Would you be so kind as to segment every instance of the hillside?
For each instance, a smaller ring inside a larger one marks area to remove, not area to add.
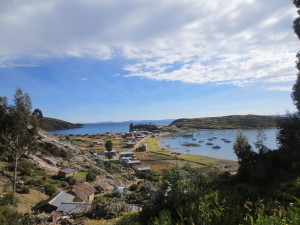
[[[231,129],[254,128],[261,127],[263,128],[276,127],[276,122],[279,117],[273,116],[269,116],[247,115],[231,115],[233,116],[213,117],[198,118],[188,119],[179,119],[172,122],[169,126],[175,126],[180,129],[184,130],[205,129]]]
[[[25,186],[30,188],[30,193],[21,193],[19,190],[16,195],[18,199],[18,210],[23,213],[30,213],[32,212],[31,208],[39,202],[48,198],[45,189],[47,185],[53,185],[57,191],[66,190],[70,187],[68,180],[64,180],[57,177],[58,171],[63,168],[73,168],[77,170],[77,174],[75,178],[78,183],[82,182],[89,171],[94,171],[98,177],[91,183],[94,187],[103,192],[111,192],[114,187],[119,186],[124,186],[126,181],[121,177],[129,176],[127,171],[122,168],[117,166],[112,169],[108,168],[101,162],[97,160],[88,152],[79,148],[64,138],[56,137],[40,129],[39,133],[37,147],[37,151],[33,152],[23,157],[20,161],[18,168],[18,179],[25,181]],[[3,191],[6,187],[7,183],[10,183],[13,172],[10,168],[12,168],[12,164],[7,157],[0,157],[0,200],[4,193]]]
[[[52,130],[60,130],[69,129],[80,128],[83,126],[80,124],[75,124],[61,120],[47,117],[45,117],[43,118],[42,129],[49,131]]]

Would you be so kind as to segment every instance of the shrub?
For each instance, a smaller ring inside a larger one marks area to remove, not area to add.
[[[139,187],[137,184],[132,184],[129,188],[130,191],[137,191]]]
[[[22,225],[22,214],[17,212],[15,209],[10,206],[0,206],[0,224],[3,225]]]
[[[25,185],[20,188],[20,193],[26,194],[30,193],[30,187]]]
[[[95,217],[106,218],[108,219],[117,216],[119,213],[124,212],[127,210],[127,206],[125,202],[121,202],[115,199],[110,200],[112,201],[106,202],[102,202],[95,204],[93,212],[92,212]]]
[[[93,171],[89,171],[86,176],[86,181],[91,182],[95,180],[97,176],[97,174]]]
[[[76,183],[76,179],[73,177],[68,177],[67,179],[67,183],[70,185],[75,185]]]
[[[0,206],[11,205],[12,205],[16,206],[17,204],[17,198],[15,197],[14,196],[12,192],[10,192],[6,193],[3,197],[0,198]]]
[[[49,184],[45,186],[44,189],[46,194],[50,196],[57,192],[57,188],[53,185]]]

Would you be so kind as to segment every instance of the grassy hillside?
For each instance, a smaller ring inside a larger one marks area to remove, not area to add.
[[[212,117],[201,118],[187,119],[179,119],[172,122],[169,126],[175,126],[180,129],[184,130],[203,129],[232,129],[251,128],[255,128],[260,127],[264,128],[271,127],[276,127],[276,120],[279,118],[275,116],[269,116],[247,115],[232,115],[234,116]]]
[[[61,120],[52,118],[44,117],[43,120],[41,128],[48,131],[51,130],[58,130],[71,129],[83,127],[82,126],[81,124],[75,124]]]

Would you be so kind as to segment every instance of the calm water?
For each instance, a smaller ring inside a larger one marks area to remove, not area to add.
[[[50,133],[55,134],[66,134],[64,135],[73,134],[93,134],[109,132],[109,131],[114,132],[129,132],[129,126],[131,122],[111,122],[113,123],[102,123],[86,124],[81,128],[63,130],[59,130],[49,131]],[[172,122],[169,120],[163,120],[159,121],[154,121],[150,122],[153,124],[160,125],[168,125]],[[132,123],[135,124],[146,123],[141,121],[132,122]],[[147,121],[147,124],[151,123]]]
[[[207,130],[201,131],[193,132],[193,138],[197,140],[192,140],[192,138],[185,138],[181,136],[177,137],[172,137],[168,136],[161,138],[159,144],[163,147],[170,150],[178,152],[187,154],[208,156],[210,157],[227,159],[236,160],[236,156],[233,150],[233,146],[238,130]],[[277,129],[273,128],[274,129],[265,129],[264,132],[267,138],[264,143],[268,148],[273,149],[277,149],[276,141],[276,137]],[[257,130],[253,129],[241,130],[247,137],[250,144],[255,149],[254,142],[256,142]],[[184,144],[198,144],[201,146],[193,147],[187,147],[182,145]],[[224,138],[231,141],[231,143],[226,143],[220,139]],[[212,146],[214,145],[218,145],[222,148],[218,149],[213,149]],[[213,143],[213,145],[206,145],[207,141]],[[211,138],[216,137],[211,141],[206,140]],[[205,142],[198,142],[202,140]]]

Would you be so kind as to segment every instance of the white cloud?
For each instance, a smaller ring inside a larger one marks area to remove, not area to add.
[[[271,86],[265,87],[262,89],[273,91],[282,91],[291,92],[293,87],[290,85],[286,85],[284,86]]]
[[[79,79],[82,81],[90,80],[89,79],[88,77],[84,77],[84,78]]]
[[[296,9],[290,0],[275,0],[271,1],[251,0],[244,1],[236,0],[227,1],[219,0],[212,1],[208,0],[105,0],[101,1],[93,0],[46,0],[42,1],[34,0],[2,0],[0,4],[0,65],[7,65],[14,66],[19,59],[30,61],[22,65],[32,65],[41,58],[54,57],[76,57],[93,58],[101,60],[113,59],[115,57],[121,57],[135,61],[123,67],[129,73],[125,76],[135,76],[158,80],[168,80],[202,84],[209,82],[220,84],[232,84],[242,86],[259,82],[283,82],[295,80],[296,71],[294,67],[295,55],[298,48],[298,41],[292,30],[292,22],[296,15]]]

